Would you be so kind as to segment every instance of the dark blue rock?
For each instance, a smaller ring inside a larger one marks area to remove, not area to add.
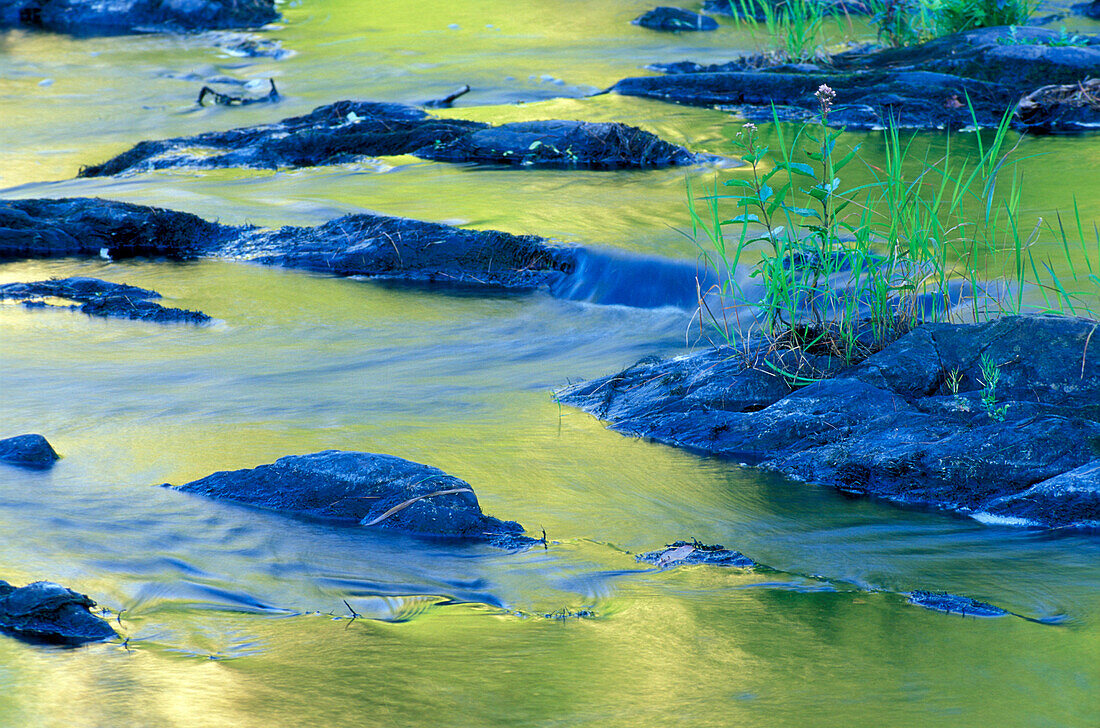
[[[0,462],[36,469],[46,469],[52,466],[59,457],[44,436],[37,434],[27,434],[0,440]]]
[[[507,548],[529,545],[536,541],[524,536],[521,524],[500,520],[483,514],[473,490],[469,484],[436,468],[388,455],[330,450],[313,454],[280,458],[274,463],[250,469],[219,472],[175,488],[185,492],[346,524],[399,530],[421,535],[451,537],[484,541]]]
[[[154,291],[87,277],[64,278],[26,283],[12,283],[0,285],[0,299],[15,299],[30,307],[58,307],[44,302],[42,298],[60,298],[76,301],[82,305],[73,307],[88,315],[165,323],[180,323],[203,324],[211,322],[210,317],[200,312],[166,307],[150,299],[160,298],[160,294]]]
[[[720,545],[707,545],[696,542],[676,541],[662,549],[637,555],[635,560],[653,564],[659,567],[668,567],[680,565],[696,565],[700,564],[744,568],[754,567],[756,562],[737,551],[729,550]]]
[[[90,612],[90,608],[95,606],[95,602],[89,598],[55,583],[42,581],[18,588],[0,580],[0,629],[18,637],[35,641],[76,645],[113,638],[117,636],[112,627],[105,621]]]
[[[942,37],[922,44],[888,49],[867,47],[833,56],[827,67],[804,64],[769,64],[767,57],[755,56],[724,64],[703,64],[684,61],[651,67],[672,75],[625,78],[613,86],[610,91],[684,104],[735,108],[749,120],[771,122],[775,113],[784,121],[810,121],[818,119],[820,103],[813,93],[824,83],[837,93],[829,119],[831,126],[871,130],[889,125],[930,129],[971,125],[996,126],[1007,109],[1016,109],[1011,123],[1017,128],[1040,133],[1091,131],[1100,123],[1100,111],[1086,100],[1097,89],[1077,87],[1082,81],[1100,76],[1100,37],[1079,35],[1068,45],[1062,33],[1033,27],[977,29]]]
[[[114,35],[149,32],[183,32],[235,28],[255,28],[279,19],[272,0],[113,0],[107,3],[100,0],[0,0],[0,28],[16,27],[66,33],[79,36]]]
[[[711,31],[718,28],[718,24],[714,19],[681,8],[665,6],[659,6],[645,13],[632,21],[634,24],[654,30],[669,32],[684,31]]]
[[[966,616],[983,617],[997,617],[1010,616],[1009,612],[993,605],[968,598],[943,592],[913,591],[908,596],[908,602],[927,609]]]
[[[822,355],[793,351],[769,351],[765,345],[743,349],[724,347],[666,361],[643,361],[615,375],[571,385],[555,393],[558,402],[577,406],[609,422],[612,429],[700,452],[758,464],[797,480],[831,486],[843,492],[982,515],[986,513],[1046,527],[1091,528],[1100,521],[1100,470],[1096,466],[1100,441],[1100,357],[1085,356],[1096,323],[1090,320],[1057,316],[1011,316],[980,324],[930,324],[909,332],[854,367]],[[982,354],[1000,368],[996,396],[999,418],[981,407]],[[819,380],[795,390],[795,378]]]
[[[106,162],[81,168],[80,177],[108,176],[128,172],[175,167],[219,167],[292,168],[353,162],[372,157],[409,154],[438,161],[532,167],[573,167],[603,169],[663,167],[695,163],[695,155],[638,128],[619,123],[598,123],[562,120],[542,120],[491,126],[485,123],[433,117],[421,109],[405,105],[344,100],[314,109],[311,113],[274,123],[171,139],[144,141]]]

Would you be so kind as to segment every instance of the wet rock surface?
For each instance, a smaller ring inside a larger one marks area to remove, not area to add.
[[[36,469],[49,469],[59,457],[45,437],[38,434],[25,434],[8,438],[0,439],[0,462]]]
[[[854,129],[873,129],[894,121],[902,126],[920,128],[958,127],[972,123],[969,100],[979,124],[996,125],[1007,109],[1015,108],[1022,98],[1049,84],[1074,85],[1100,74],[1100,38],[1081,35],[1074,45],[1066,45],[1061,33],[1037,28],[987,28],[947,36],[916,46],[892,49],[852,51],[831,57],[829,65],[789,64],[760,68],[760,59],[746,59],[718,65],[702,65],[687,61],[654,67],[670,75],[622,79],[610,91],[692,105],[716,106],[735,110],[750,119],[771,121],[773,102],[782,120],[807,120],[817,118],[819,104],[813,93],[823,83],[837,91],[829,123]],[[1100,122],[1100,108],[1088,98],[1057,99],[1064,107],[1050,108],[1046,98],[1038,97],[1028,112],[1014,116],[1014,126],[1038,132],[1073,132],[1095,128]]]
[[[1097,323],[1069,317],[1015,316],[978,325],[934,324],[916,329],[856,366],[846,368],[832,358],[797,352],[773,352],[723,347],[672,360],[644,361],[615,375],[566,387],[557,393],[558,399],[608,421],[613,429],[704,453],[747,461],[800,480],[833,487],[846,493],[977,514],[988,511],[1040,526],[1090,528],[1100,521],[1100,479],[1092,465],[1100,455],[1100,356],[1089,348]],[[987,405],[984,367],[995,366],[999,376],[992,403]],[[821,378],[808,386],[795,389],[796,378]]]
[[[748,568],[754,566],[756,562],[737,551],[729,550],[720,545],[708,545],[693,541],[676,541],[662,549],[637,555],[636,561],[650,563],[662,568],[679,565],[699,565],[699,564]]]
[[[978,601],[970,598],[942,592],[914,591],[909,594],[907,601],[911,604],[923,607],[930,610],[976,617],[1000,617],[1009,616],[1011,613],[994,605]]]
[[[255,28],[279,19],[273,0],[113,0],[109,3],[98,0],[0,0],[0,28],[23,28],[65,33],[79,36],[110,35],[155,32],[181,32],[237,28]]]
[[[388,455],[330,450],[312,454],[280,458],[274,463],[250,469],[220,472],[174,488],[181,491],[341,523],[398,530],[421,535],[451,537],[484,541],[504,548],[516,548],[536,543],[535,539],[523,536],[523,528],[518,523],[500,520],[483,514],[474,491],[469,484],[436,468]]]
[[[92,316],[148,321],[158,323],[178,323],[205,324],[211,321],[210,317],[200,312],[163,306],[154,300],[162,297],[156,291],[87,277],[74,277],[63,279],[53,279],[28,283],[12,283],[0,285],[0,299],[19,300],[27,307],[44,308],[73,308]],[[60,298],[78,302],[76,306],[64,306],[45,302],[46,298]]]
[[[0,630],[18,637],[33,641],[76,645],[113,638],[117,636],[112,627],[104,620],[89,611],[96,603],[89,598],[55,583],[42,581],[17,588],[4,581],[0,581]]]
[[[631,22],[634,24],[654,30],[667,32],[690,31],[710,31],[718,28],[718,23],[712,18],[677,7],[659,6],[643,14]]]
[[[479,231],[401,218],[366,214],[346,216],[317,227],[285,227],[277,230],[219,225],[186,213],[91,198],[72,198],[56,200],[0,200],[0,258],[44,258],[62,255],[165,256],[176,258],[221,257],[348,276],[364,276],[399,281],[448,284],[515,290],[547,289],[559,283],[573,271],[576,249],[552,245],[537,236],[519,236],[497,231]]]
[[[537,121],[512,123],[472,132],[444,144],[432,146],[413,152],[417,156],[438,161],[548,167],[583,167],[599,169],[662,167],[693,164],[697,157],[683,148],[664,141],[650,133],[621,123],[597,123],[574,121]]]
[[[246,231],[231,244],[219,249],[218,254],[270,265],[311,270],[345,276],[358,275],[405,281],[523,290],[550,287],[572,269],[573,252],[569,249],[550,246],[537,236],[517,236],[502,232],[466,230],[445,225],[377,215],[349,215],[317,227],[285,227],[275,231],[261,230]]]
[[[289,168],[356,162],[368,157],[409,154],[432,160],[520,166],[559,166],[603,168],[651,167],[693,163],[696,156],[641,130],[619,123],[591,123],[553,120],[515,123],[494,127],[480,122],[437,118],[418,108],[399,104],[341,101],[277,123],[165,140],[145,141],[106,162],[84,167],[78,176],[93,177],[177,167],[214,168],[228,167]]]
[[[189,213],[95,198],[0,200],[0,258],[43,258],[64,256],[107,255],[113,258],[140,256],[193,257],[202,254],[236,233],[236,229],[209,222]]]
[[[1088,2],[1077,4],[1072,6],[1073,11],[1084,16],[1094,20],[1100,20],[1100,0],[1092,0],[1092,2]]]

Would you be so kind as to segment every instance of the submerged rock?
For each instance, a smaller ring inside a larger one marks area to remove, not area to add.
[[[523,536],[523,527],[513,521],[503,521],[483,514],[474,491],[469,484],[436,468],[388,455],[330,450],[312,454],[280,458],[274,463],[250,469],[220,472],[180,486],[169,486],[181,491],[310,517],[363,526],[374,526],[422,535],[452,537],[486,541],[495,546],[515,548],[535,543],[535,539]]]
[[[75,308],[88,315],[165,323],[178,323],[205,324],[211,321],[210,317],[200,312],[163,306],[150,299],[160,299],[160,294],[154,291],[87,277],[74,277],[63,279],[53,279],[28,283],[12,283],[0,285],[0,299],[13,299],[22,301],[25,306],[60,308]],[[43,298],[60,298],[80,302],[80,306],[64,307],[46,303]]]
[[[968,598],[943,592],[914,591],[909,594],[907,601],[912,604],[936,611],[948,613],[956,613],[964,616],[985,617],[998,617],[1009,616],[1011,613],[993,605]]]
[[[677,7],[659,6],[645,13],[631,22],[634,24],[654,30],[670,32],[679,31],[710,31],[718,28],[718,23],[712,18]]]
[[[859,50],[833,56],[828,67],[806,64],[786,64],[760,68],[760,58],[709,66],[686,62],[656,66],[671,75],[622,79],[610,91],[686,104],[732,109],[753,120],[771,121],[773,110],[784,120],[816,120],[820,104],[813,91],[825,83],[837,92],[829,123],[854,129],[874,129],[892,122],[905,127],[934,128],[972,124],[995,125],[1026,96],[1049,84],[1074,85],[1100,75],[1100,39],[1085,35],[1069,46],[1058,32],[1036,28],[984,28],[939,38],[917,46],[876,50]],[[1032,97],[1030,111],[1013,116],[1015,126],[1036,131],[1083,131],[1100,125],[1100,106],[1082,96],[1074,101],[1058,96],[1057,101],[1074,105],[1072,114],[1064,108],[1035,110],[1034,105],[1045,103],[1045,96]]]
[[[434,160],[520,166],[566,166],[604,168],[654,167],[694,163],[695,155],[641,130],[622,124],[567,121],[540,121],[506,124],[495,128],[480,122],[432,117],[421,109],[397,104],[344,101],[319,107],[307,115],[289,118],[277,123],[156,141],[144,141],[106,162],[81,168],[78,177],[92,177],[176,167],[219,168],[223,167],[290,168],[355,162],[369,157],[408,154]]]
[[[76,645],[113,638],[117,636],[112,627],[104,620],[92,614],[89,609],[97,604],[85,595],[80,594],[55,583],[42,581],[17,588],[4,581],[0,581],[0,629],[15,636],[36,641]]]
[[[748,568],[755,566],[755,562],[738,551],[729,550],[720,545],[707,545],[696,542],[676,541],[662,549],[637,555],[635,560],[653,564],[659,567],[667,567],[677,565],[695,565],[699,564]]]
[[[49,469],[59,457],[45,437],[38,434],[25,434],[9,438],[0,439],[0,462],[36,469]]]
[[[1087,468],[1100,454],[1100,357],[1086,355],[1095,322],[1070,317],[1013,316],[981,324],[938,324],[919,327],[854,367],[845,368],[841,361],[808,353],[722,347],[668,361],[642,362],[618,374],[564,388],[555,395],[560,402],[577,406],[609,422],[613,429],[701,452],[752,462],[799,480],[835,487],[845,492],[972,513],[986,511],[1050,527],[1088,527],[1097,520],[1096,470]],[[982,405],[983,358],[1000,372],[993,406]],[[820,380],[796,390],[795,381]]]
[[[106,2],[99,0],[0,0],[0,28],[24,28],[66,33],[79,36],[108,35],[153,32],[181,32],[236,28],[255,28],[279,19],[272,0],[113,0]]]

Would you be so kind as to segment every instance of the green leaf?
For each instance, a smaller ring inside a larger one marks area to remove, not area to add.
[[[812,167],[808,164],[793,162],[788,163],[782,163],[782,166],[794,174],[798,174],[816,180],[816,175]]]
[[[842,160],[834,165],[834,171],[838,172],[856,157],[861,145],[857,144]]]
[[[759,222],[758,216],[754,214],[742,214],[735,217],[730,220],[724,222],[735,223],[741,223],[743,224],[751,222]]]
[[[748,181],[740,179],[731,179],[723,182],[723,186],[740,187],[751,189],[755,189],[752,183]]]
[[[794,214],[804,217],[814,217],[820,219],[820,215],[818,212],[808,208],[803,208],[787,206],[784,209]]]

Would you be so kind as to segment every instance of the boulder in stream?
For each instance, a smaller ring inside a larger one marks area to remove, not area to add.
[[[0,28],[23,28],[65,33],[80,36],[113,35],[156,32],[185,32],[232,28],[236,29],[255,28],[274,21],[279,17],[273,0],[113,0],[107,3],[100,0],[0,0]]]
[[[103,619],[91,613],[90,609],[97,604],[88,597],[52,582],[40,581],[18,588],[0,580],[0,630],[21,638],[33,641],[77,645],[110,639],[117,636],[113,628]]]
[[[276,123],[201,134],[195,136],[142,142],[110,160],[80,169],[81,178],[180,167],[211,168],[233,167],[292,168],[356,162],[369,157],[410,154],[432,160],[531,167],[626,168],[660,167],[695,163],[696,156],[645,131],[623,124],[552,120],[513,123],[496,126],[466,120],[437,118],[418,108],[399,104],[343,101],[315,108],[310,114],[286,119]]]
[[[849,494],[881,497],[900,503],[948,509],[981,517],[988,511],[1016,523],[1048,527],[1091,528],[1100,520],[1100,472],[1093,466],[1100,455],[1100,357],[1088,348],[1099,323],[1083,319],[1057,316],[1011,316],[979,324],[931,324],[915,329],[855,366],[813,353],[724,346],[667,361],[644,361],[618,374],[566,387],[555,394],[560,403],[575,405],[609,422],[613,429],[696,451],[753,463],[795,479],[830,486]],[[990,404],[986,370],[993,367],[999,376]]]
[[[718,28],[718,23],[712,18],[677,7],[660,6],[648,11],[632,21],[633,24],[659,31],[671,32],[688,31],[711,31]]]
[[[45,437],[38,434],[25,434],[8,438],[0,439],[0,462],[36,469],[48,469],[60,458]]]
[[[153,290],[86,277],[61,278],[27,283],[0,284],[0,299],[19,300],[27,307],[44,308],[74,308],[88,315],[108,318],[121,318],[159,323],[178,323],[205,324],[211,321],[210,317],[200,312],[163,306],[152,299],[160,299],[160,294]],[[59,298],[79,302],[77,306],[60,306],[44,301],[51,298]]]
[[[513,521],[503,521],[483,514],[474,491],[469,484],[436,468],[389,455],[329,450],[308,455],[282,457],[274,463],[250,469],[218,472],[199,480],[173,487],[181,491],[340,523],[397,530],[420,535],[471,539],[506,548],[517,548],[533,544],[536,540],[523,535],[523,527]]]

